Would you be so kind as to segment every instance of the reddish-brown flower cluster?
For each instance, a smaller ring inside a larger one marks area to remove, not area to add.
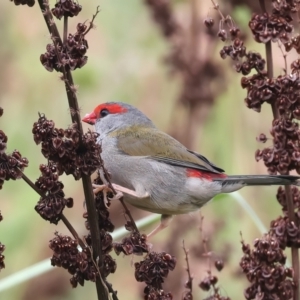
[[[300,106],[297,102],[299,92],[298,88],[299,84],[299,63],[293,62],[291,65],[292,75],[280,76],[276,78],[269,79],[265,70],[265,61],[259,53],[247,52],[242,41],[238,36],[239,31],[233,23],[227,21],[226,24],[231,24],[228,30],[221,28],[220,30],[225,32],[232,42],[231,45],[224,46],[220,53],[221,57],[224,58],[228,56],[235,61],[235,66],[236,70],[244,75],[248,75],[254,68],[257,73],[251,76],[242,78],[241,86],[247,90],[247,95],[245,102],[248,107],[256,111],[260,112],[262,103],[266,102],[271,103],[276,101],[281,115],[285,115],[291,111],[293,117],[300,118]],[[291,37],[291,33],[293,29],[291,12],[293,12],[294,5],[292,0],[283,10],[278,1],[274,1],[272,15],[266,13],[261,15],[257,14],[253,15],[249,25],[257,41],[266,43],[270,40],[273,41],[279,39],[285,44],[286,48],[300,47],[300,37]],[[233,36],[232,32],[236,33]]]
[[[141,234],[133,228],[130,221],[129,221],[125,224],[125,228],[131,232],[129,236],[122,239],[123,240],[119,243],[114,243],[114,249],[117,255],[121,253],[128,255],[135,254],[140,255],[144,253],[148,253],[149,251],[149,247],[147,243],[147,237],[145,234]]]
[[[291,63],[291,75],[281,75],[275,78],[270,79],[265,69],[265,61],[260,54],[246,51],[243,43],[238,36],[232,36],[230,29],[237,32],[235,24],[230,26],[229,35],[232,42],[230,46],[224,46],[220,53],[222,58],[229,57],[234,60],[236,70],[244,75],[248,75],[253,68],[257,73],[251,76],[242,78],[241,83],[242,87],[247,90],[247,96],[244,101],[248,107],[256,111],[260,112],[262,103],[270,103],[279,110],[279,118],[273,121],[273,126],[270,133],[273,137],[273,146],[256,152],[256,160],[263,159],[267,167],[270,174],[286,174],[291,170],[296,170],[299,174],[300,170],[300,146],[299,141],[300,133],[298,123],[294,122],[293,118],[300,119],[300,92],[299,88],[300,84],[300,61],[298,60]],[[293,1],[282,2],[272,1],[273,9],[271,14],[266,13],[253,15],[249,25],[257,41],[266,43],[270,40],[275,40],[280,39],[282,43],[292,43],[296,48],[297,41],[297,37],[291,37],[291,33],[293,29],[292,20],[292,15],[295,11],[296,3]],[[233,24],[233,22],[224,22],[227,24]],[[220,29],[227,32],[223,27]]]
[[[105,278],[110,274],[115,272],[117,267],[115,260],[109,254],[109,252],[111,252],[113,248],[113,243],[112,236],[108,233],[104,231],[106,230],[101,229],[100,234],[101,238],[102,252],[103,261],[102,265],[99,265],[99,267],[102,273],[101,273],[104,278]],[[85,235],[85,240],[91,249],[92,243],[91,236],[89,233],[86,237]]]
[[[69,273],[73,275],[70,280],[73,287],[75,287],[79,284],[83,286],[85,280],[93,281],[94,282],[99,275],[98,272],[98,266],[95,266],[92,258],[91,253],[89,248],[79,249],[77,241],[68,236],[64,236],[56,233],[56,237],[49,242],[49,246],[52,251],[53,249],[53,255],[51,259],[51,265],[61,267],[68,270]]]
[[[35,184],[39,190],[45,194],[40,199],[35,207],[35,209],[40,215],[43,219],[47,220],[51,223],[57,224],[60,219],[61,219],[62,213],[65,207],[66,206],[70,208],[73,206],[73,198],[65,198],[65,195],[63,191],[63,186],[62,182],[58,180],[59,178],[57,169],[56,164],[50,163],[47,165],[40,165],[40,170],[42,174],[38,179]]]
[[[272,102],[276,102],[278,109],[280,115],[291,119],[293,118],[300,119],[299,85],[299,81],[300,82],[298,73],[299,67],[298,61],[291,63],[292,75],[279,76],[273,79],[268,79],[266,72],[262,72],[259,74],[255,74],[248,78],[242,78],[242,87],[247,89],[248,94],[245,100],[248,107],[260,112],[261,105],[265,102],[271,103]]]
[[[286,258],[276,238],[271,236],[270,234],[266,234],[260,239],[256,239],[254,243],[254,249],[252,250],[248,244],[245,244],[242,240],[242,248],[244,255],[240,261],[240,265],[247,278],[251,284],[245,291],[244,294],[246,299],[278,299],[285,300],[292,299],[294,291],[295,284],[293,280],[293,269],[285,267]]]
[[[162,284],[164,280],[168,275],[169,271],[171,271],[175,268],[176,262],[175,257],[169,254],[164,252],[158,253],[154,252],[150,252],[145,259],[140,262],[135,263],[135,277],[137,281],[141,282],[145,282],[147,285],[144,290],[145,298],[147,300],[166,300],[173,299],[171,293],[166,293],[163,291]]]
[[[184,291],[183,295],[182,300],[193,300],[193,296],[191,286],[192,288],[192,281],[190,279],[186,281],[184,287],[189,290],[185,291]]]
[[[291,49],[295,49],[298,54],[300,53],[300,35],[296,35],[292,37],[288,42],[284,44],[285,48],[285,49],[288,53]]]
[[[284,76],[278,76],[276,79],[277,88],[276,91],[277,93],[275,95],[277,100],[278,108],[280,115],[290,119],[295,118],[299,120],[300,118],[300,102],[299,100],[300,92],[299,88],[300,84],[299,72],[300,68],[299,61],[298,59],[291,64],[291,68],[292,74]]]
[[[248,108],[252,109],[257,112],[260,112],[262,104],[266,102],[271,103],[275,100],[277,95],[278,87],[276,80],[268,78],[266,71],[261,71],[261,72],[252,76],[248,77],[243,77],[241,80],[241,87],[247,90],[247,96],[245,99],[245,103]]]
[[[279,173],[284,174],[291,170],[295,170],[300,174],[300,144],[299,142],[300,132],[298,123],[292,121],[288,119],[281,117],[283,118],[273,120],[273,126],[271,130],[271,134],[273,137],[273,147],[268,147],[262,150],[257,150],[255,156],[257,161],[262,158],[270,174],[275,174]]]
[[[5,149],[6,151],[7,144],[7,140],[8,140],[6,135],[5,134],[1,129],[0,132],[0,153],[4,153]]]
[[[278,10],[274,10],[272,14],[267,13],[259,14],[253,14],[251,19],[249,23],[249,26],[253,34],[256,41],[260,43],[266,43],[271,40],[276,43],[279,39],[283,43],[289,42],[291,32],[293,31],[293,26],[289,23],[292,21],[292,17],[288,14],[282,15],[282,9]]]
[[[248,51],[250,52],[245,53],[244,57],[244,61],[240,63],[236,63],[235,68],[237,72],[241,72],[243,75],[247,75],[254,69],[258,72],[263,72],[263,71],[265,67],[265,61],[261,56],[259,53]],[[237,39],[236,39],[236,41],[241,41]]]
[[[230,298],[226,296],[222,296],[221,294],[217,293],[215,294],[214,294],[205,298],[204,300],[230,300]]]
[[[280,115],[291,119],[293,118],[300,119],[299,82],[300,84],[299,73],[300,67],[299,60],[295,60],[291,65],[292,74],[290,75],[278,76],[277,78],[269,79],[266,72],[262,68],[259,73],[249,77],[243,77],[241,83],[243,88],[247,88],[247,97],[245,101],[248,107],[256,111],[260,112],[261,106],[264,102],[272,103],[276,102],[278,109]],[[255,59],[254,65],[258,65],[262,64],[261,59],[257,56]],[[256,72],[260,70],[256,68]]]
[[[79,133],[74,124],[66,130],[55,128],[54,122],[46,119],[45,115],[40,115],[38,122],[35,122],[32,130],[35,142],[39,145],[41,142],[42,150],[42,154],[49,160],[55,162],[59,176],[64,172],[67,174],[72,174],[76,180],[80,179],[83,174],[90,175],[100,167],[100,154],[101,148],[96,142],[98,134],[93,132],[88,132],[84,134],[82,144],[80,142]]]
[[[251,55],[251,59],[247,58],[248,53],[244,47],[239,37],[231,38],[231,45],[223,48],[220,53],[223,58],[229,56],[234,62],[236,70],[247,76],[251,70],[256,70],[255,74],[241,79],[241,86],[247,90],[246,105],[255,111],[260,112],[262,104],[266,102],[272,105],[274,116],[271,132],[273,145],[262,150],[257,150],[255,156],[257,160],[263,160],[270,174],[288,174],[292,170],[296,170],[300,175],[300,135],[299,124],[292,119],[300,119],[300,76],[300,63],[297,59],[290,66],[291,74],[285,69],[285,74],[271,79],[265,68],[265,61],[259,54]],[[240,263],[243,270],[251,284],[245,291],[245,299],[292,299],[295,287],[292,268],[285,268],[285,257],[282,251],[287,247],[300,247],[300,233],[299,226],[288,219],[286,194],[283,188],[278,188],[277,198],[283,209],[284,215],[271,222],[269,233],[254,242],[254,250],[242,242],[244,255]],[[300,53],[300,36],[292,37],[293,27],[292,16],[296,11],[297,1],[279,1],[273,0],[271,13],[254,14],[249,25],[256,41],[262,43],[274,42],[283,43],[287,52],[294,48]],[[296,223],[299,223],[299,204],[300,194],[298,188],[292,187],[292,197],[295,208]],[[256,140],[264,143],[269,140],[265,134],[261,134]]]
[[[296,216],[300,218],[300,192],[298,188],[294,186],[292,186],[291,189],[292,194],[292,198],[295,210]],[[278,201],[282,207],[283,212],[287,212],[288,208],[287,209],[287,204],[285,191],[281,186],[280,188],[279,186],[278,191],[276,196]]]
[[[58,19],[60,19],[63,17],[72,17],[77,16],[82,9],[81,5],[80,5],[72,0],[58,0],[55,5],[55,6],[51,11],[54,16]]]
[[[281,217],[283,216],[279,216],[277,219],[272,221],[270,225],[270,234],[272,234],[272,236],[276,237],[279,243],[281,248],[284,249],[287,247],[295,247],[300,248],[300,232],[299,228],[294,222],[290,222],[287,216]]]
[[[232,36],[230,29],[230,38],[232,41],[232,45],[227,45],[222,48],[220,52],[220,56],[224,59],[229,56],[234,62],[234,66],[237,72],[247,75],[254,69],[257,73],[252,76],[248,77],[243,77],[241,83],[243,88],[247,88],[247,96],[245,100],[246,106],[256,111],[260,112],[262,103],[267,101],[271,102],[272,92],[274,90],[273,83],[267,78],[267,74],[265,70],[265,61],[260,54],[252,51],[247,52],[246,48],[243,42],[236,34],[236,32],[240,32],[235,28],[237,27],[232,27],[232,29],[235,34]]]
[[[40,56],[40,60],[42,64],[48,71],[52,72],[53,69],[59,72],[62,72],[62,66],[70,70],[74,70],[83,67],[87,62],[88,57],[85,55],[88,48],[88,44],[85,38],[85,34],[87,33],[87,26],[83,23],[78,23],[77,28],[77,32],[73,35],[74,34],[69,34],[65,44],[62,46],[58,46],[54,43],[55,44],[48,44],[46,48],[47,52]]]
[[[0,270],[5,268],[4,258],[6,257],[1,253],[3,253],[5,249],[5,245],[3,245],[0,241]]]
[[[15,180],[21,178],[24,168],[28,166],[28,160],[24,157],[22,157],[19,151],[15,150],[10,154],[5,153],[6,147],[7,149],[7,143],[8,139],[4,132],[0,129],[0,188],[1,190],[5,180],[7,181],[11,179]],[[1,107],[0,109],[0,117],[1,117],[3,113],[3,109]]]
[[[18,6],[19,5],[28,5],[30,7],[34,6],[35,2],[35,0],[11,0],[9,1],[14,2],[14,4]]]
[[[5,180],[7,181],[11,179],[15,180],[21,178],[24,168],[28,166],[28,160],[24,157],[22,157],[19,151],[15,150],[9,155],[5,153],[0,153],[0,189],[1,189],[3,185]]]
[[[208,297],[204,299],[206,300],[230,300],[231,298],[227,296],[223,296],[220,292],[219,288],[217,285],[218,281],[218,277],[212,274],[211,270],[207,271],[207,276],[199,283],[199,287],[204,291],[210,291],[211,293],[212,294]],[[219,259],[217,259],[214,264],[216,269],[220,272],[223,269],[224,265],[223,261]]]
[[[208,275],[209,276],[207,276],[200,282],[199,286],[202,290],[207,291],[208,291],[212,288],[210,287],[214,287],[218,281],[218,278],[215,276],[210,274],[210,271]]]
[[[224,59],[228,56],[233,60],[237,60],[240,58],[241,58],[245,57],[246,53],[246,48],[244,45],[243,41],[238,38],[236,38],[231,45],[224,46],[220,51],[220,55],[222,59]]]
[[[294,222],[290,222],[288,217],[287,209],[286,194],[283,188],[279,187],[277,194],[277,201],[281,204],[283,212],[284,212],[284,216],[280,216],[275,220],[272,221],[270,227],[270,234],[275,237],[276,237],[279,243],[281,248],[284,249],[287,247],[293,247],[300,248],[300,230],[298,226]],[[298,188],[292,186],[291,190],[292,194],[292,199],[294,204],[295,212],[296,222],[300,222],[300,192]]]

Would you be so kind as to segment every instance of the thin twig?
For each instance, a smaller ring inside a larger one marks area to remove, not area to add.
[[[184,251],[185,257],[186,262],[187,266],[186,270],[188,275],[188,288],[190,292],[191,296],[192,294],[193,282],[193,278],[191,274],[190,268],[188,255],[188,251],[185,247],[185,244],[183,239],[182,243],[182,247]]]
[[[96,12],[93,16],[91,22],[90,20],[90,24],[86,31],[84,33],[84,37],[93,27],[94,29],[94,21],[99,12],[100,12],[99,7],[100,6],[97,6],[96,11]]]
[[[212,4],[213,4],[213,8],[218,12],[222,20],[225,20],[225,18],[219,7],[219,5],[213,0],[211,0]]]
[[[62,215],[61,213],[61,219],[64,224],[68,229],[73,236],[78,242],[82,249],[86,248],[87,246],[82,240],[79,236],[76,231],[68,220],[63,213]]]
[[[19,169],[19,170],[22,174],[22,179],[34,190],[42,197],[44,196],[44,194],[41,190],[40,191],[37,187],[23,172]]]
[[[113,300],[119,300],[117,296],[117,292],[113,289],[111,284],[109,282],[105,281],[105,284],[108,290],[112,295]]]
[[[204,218],[200,211],[200,221],[199,230],[201,234],[202,242],[204,250],[204,252],[203,256],[207,258],[208,268],[210,273],[211,267],[211,254],[208,250],[207,241],[207,239],[204,234],[203,229],[203,222]]]
[[[125,213],[128,217],[130,220],[132,228],[133,226],[134,231],[139,232],[139,231],[131,214],[130,211],[127,207],[124,201],[123,197],[118,200],[121,202],[121,203],[123,207]]]
[[[288,70],[286,69],[288,68],[287,63],[287,54],[283,51],[282,44],[279,40],[278,42],[278,46],[282,54],[284,61],[284,66],[285,64],[284,71],[285,75],[286,75]]]

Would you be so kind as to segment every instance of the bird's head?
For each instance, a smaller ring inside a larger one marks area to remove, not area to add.
[[[125,103],[119,102],[108,102],[99,105],[90,113],[85,115],[82,121],[95,126],[97,132],[101,134],[107,134],[115,130],[122,129],[133,126],[150,127],[154,127],[153,123],[140,111],[136,108],[131,105]]]

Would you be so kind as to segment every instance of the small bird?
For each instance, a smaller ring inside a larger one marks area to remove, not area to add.
[[[229,193],[240,189],[245,186],[284,185],[300,185],[299,176],[281,175],[238,175],[230,176],[225,174],[223,170],[212,163],[202,155],[188,149],[178,141],[155,127],[151,120],[136,108],[131,105],[120,102],[109,102],[98,105],[91,113],[86,115],[82,121],[95,126],[95,130],[99,135],[98,141],[102,146],[102,157],[104,165],[110,174],[115,189],[123,194],[125,201],[141,209],[162,215],[160,225],[150,233],[150,237],[167,226],[173,215],[184,214],[198,210],[215,196],[221,193]]]

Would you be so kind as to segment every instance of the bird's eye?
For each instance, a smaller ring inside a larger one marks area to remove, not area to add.
[[[109,113],[110,112],[106,109],[102,109],[100,112],[100,117],[102,118],[108,115]]]

